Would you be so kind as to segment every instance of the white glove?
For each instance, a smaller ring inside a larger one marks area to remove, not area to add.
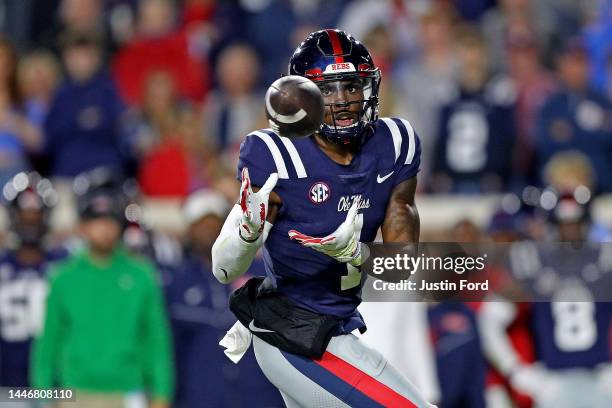
[[[561,392],[562,384],[554,373],[548,370],[540,364],[521,365],[515,369],[510,378],[510,382],[514,389],[524,394],[529,396],[537,403],[544,403],[553,399]]]
[[[333,258],[339,262],[348,263],[356,267],[360,265],[366,260],[369,255],[369,250],[367,246],[358,241],[355,232],[355,220],[358,209],[358,200],[355,200],[348,212],[345,221],[331,234],[321,238],[314,237],[303,234],[296,230],[291,230],[288,232],[289,238],[297,241],[302,245],[313,249]]]
[[[272,173],[261,188],[255,194],[252,190],[248,170],[245,166],[242,171],[242,179],[239,202],[242,212],[239,230],[240,237],[245,241],[250,242],[256,241],[263,232],[268,211],[268,204],[269,196],[278,181],[278,173]]]

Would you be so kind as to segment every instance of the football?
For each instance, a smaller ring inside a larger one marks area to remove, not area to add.
[[[292,138],[306,137],[319,130],[324,118],[324,102],[322,94],[316,84],[307,78],[295,75],[288,75],[280,78],[270,85],[265,95],[266,113],[271,128],[281,136]]]

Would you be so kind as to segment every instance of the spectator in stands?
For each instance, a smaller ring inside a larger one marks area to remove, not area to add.
[[[43,3],[49,3],[48,5],[36,4],[44,2],[33,2],[33,17],[34,22],[33,33],[36,46],[42,47],[56,51],[60,51],[62,34],[67,31],[84,32],[93,32],[102,39],[101,43],[105,48],[108,44],[107,37],[107,27],[104,14],[103,5],[103,0],[55,0]],[[35,27],[38,25],[42,25],[40,20],[46,12],[44,27]]]
[[[491,75],[483,37],[476,29],[469,27],[458,33],[458,54],[460,67],[459,92],[441,111],[432,184],[434,191],[450,191],[460,193],[501,192],[508,187],[511,175],[512,153],[516,137],[514,115],[516,92],[511,82],[507,77]]]
[[[508,62],[508,72],[517,90],[516,115],[516,124],[517,136],[514,154],[514,174],[519,184],[534,183],[533,165],[535,145],[537,115],[542,105],[555,88],[555,82],[551,74],[545,70],[540,62],[538,49],[535,34],[521,29],[514,29],[508,32],[506,43],[506,50]]]
[[[420,22],[420,58],[414,61],[409,68],[396,74],[397,81],[391,85],[400,89],[396,94],[397,100],[397,110],[394,114],[408,119],[421,137],[421,155],[423,159],[419,176],[419,185],[424,188],[429,184],[435,143],[438,132],[438,119],[440,110],[453,96],[456,91],[456,79],[458,70],[452,36],[453,32],[453,17],[448,8],[440,7],[433,7],[422,16]]]
[[[73,177],[82,172],[103,166],[112,167],[122,172],[127,167],[127,153],[124,153],[125,143],[121,129],[123,110],[123,104],[116,91],[114,84],[101,65],[101,59],[99,38],[93,33],[66,32],[62,38],[62,54],[67,76],[56,93],[45,123],[46,139],[46,150],[51,162],[51,175],[58,177]]]
[[[23,112],[27,119],[37,128],[41,135],[41,148],[29,152],[29,157],[32,168],[41,173],[48,173],[47,162],[44,157],[42,146],[44,137],[44,124],[56,90],[61,78],[60,66],[54,55],[50,51],[39,49],[26,54],[20,59],[17,70],[19,90],[22,97]]]
[[[183,408],[246,406],[252,404],[253,395],[257,395],[257,405],[264,407],[283,407],[281,396],[266,379],[258,368],[252,352],[236,365],[225,356],[218,344],[220,339],[236,320],[228,307],[230,288],[218,283],[212,273],[211,249],[214,242],[220,231],[229,209],[228,201],[220,194],[211,190],[199,190],[189,196],[183,208],[184,217],[187,224],[187,249],[183,264],[176,270],[166,288],[166,295],[174,336],[177,371],[177,384],[176,407]],[[235,287],[242,285],[242,279]]]
[[[487,41],[489,58],[494,68],[499,70],[507,67],[507,59],[508,55],[504,52],[506,43],[509,33],[518,31],[523,32],[527,31],[534,32],[534,36],[539,40],[538,46],[544,49],[549,46],[551,25],[551,21],[546,19],[542,14],[542,10],[537,6],[536,2],[531,2],[527,0],[501,0],[497,6],[489,10],[483,17],[481,24],[482,29]]]
[[[41,49],[33,51],[27,54],[20,59],[17,73],[19,88],[23,101],[24,112],[30,121],[37,126],[42,127],[44,123],[57,86],[61,78],[61,74],[59,64],[55,57],[50,52]]]
[[[144,89],[142,121],[139,127],[137,145],[142,158],[139,169],[139,182],[144,194],[150,196],[185,197],[190,191],[191,178],[188,153],[182,139],[182,130],[179,126],[181,119],[181,111],[190,109],[186,106],[180,106],[176,95],[177,91],[174,79],[171,74],[165,71],[158,71],[150,73]]]
[[[237,155],[238,149],[246,134],[257,128],[266,127],[263,105],[263,96],[256,88],[260,67],[258,57],[253,48],[246,44],[233,44],[224,49],[219,56],[216,69],[219,88],[210,94],[205,105],[204,118],[204,124],[205,130],[212,145],[220,151],[226,150]]]
[[[103,5],[103,1],[99,0],[62,0],[60,6],[60,21],[62,25],[62,32],[67,30],[79,32],[90,31],[94,31],[98,36],[103,36],[105,30],[104,26]]]
[[[87,249],[72,256],[57,266],[52,275],[43,330],[34,347],[32,369],[32,386],[43,389],[58,386],[75,389],[79,406],[87,407],[123,408],[127,397],[145,399],[145,392],[150,398],[150,407],[161,408],[168,407],[173,394],[173,370],[171,354],[170,333],[160,290],[155,280],[153,267],[142,259],[130,255],[119,245],[123,209],[118,204],[118,191],[98,189],[87,194],[81,204],[81,231],[88,245]],[[71,407],[75,402],[65,402],[59,407]]]
[[[206,61],[196,52],[191,52],[198,46],[193,47],[185,30],[176,29],[176,11],[171,0],[144,0],[139,3],[138,20],[138,29],[135,39],[116,54],[113,61],[113,71],[122,95],[128,103],[137,105],[141,103],[142,90],[149,75],[152,71],[162,70],[171,73],[177,87],[179,97],[195,101],[200,101],[205,97],[208,87],[209,69]]]
[[[539,179],[543,181],[545,165],[556,153],[566,150],[576,150],[585,154],[590,160],[595,173],[595,189],[599,192],[612,192],[612,129],[610,122],[611,103],[604,95],[589,87],[589,63],[584,45],[580,39],[571,39],[563,47],[557,59],[557,71],[562,87],[547,99],[540,112],[537,122],[536,169]]]
[[[184,109],[180,111],[177,131],[181,134],[181,142],[187,154],[187,158],[190,177],[189,191],[192,192],[199,189],[211,187],[214,180],[214,174],[224,159],[218,156],[216,151],[205,136],[202,127],[202,118],[201,111],[200,112],[193,108],[189,109]]]
[[[12,43],[7,38],[0,38],[0,185],[4,185],[10,178],[19,172],[29,168],[28,154],[36,152],[40,149],[42,141],[41,132],[24,117],[22,99],[17,80],[17,55]]]

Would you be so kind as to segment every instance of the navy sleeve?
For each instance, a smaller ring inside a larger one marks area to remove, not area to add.
[[[240,147],[240,151],[236,178],[241,182],[241,173],[243,168],[247,166],[251,181],[253,186],[262,186],[271,174],[277,171],[274,159],[267,145],[262,139],[255,135],[247,135]]]

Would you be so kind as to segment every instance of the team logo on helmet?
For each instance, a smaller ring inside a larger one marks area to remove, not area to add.
[[[310,201],[316,204],[322,203],[328,200],[330,196],[330,192],[331,192],[330,188],[326,183],[322,182],[317,182],[310,187],[309,194],[308,194]]]

